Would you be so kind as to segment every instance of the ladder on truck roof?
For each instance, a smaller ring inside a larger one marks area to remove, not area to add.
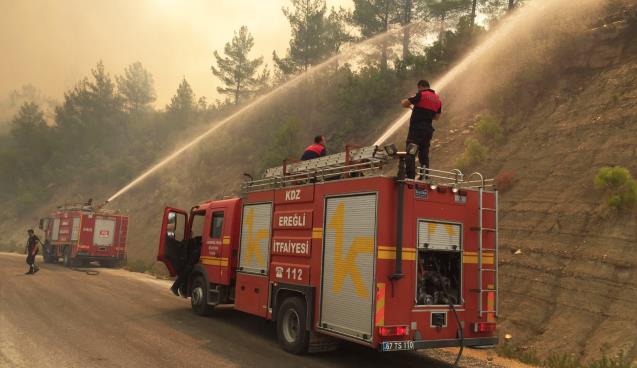
[[[286,161],[281,165],[266,169],[261,178],[255,179],[246,174],[248,178],[241,186],[243,192],[247,193],[261,191],[290,186],[305,184],[311,182],[320,182],[358,176],[376,176],[383,175],[383,168],[391,161],[396,159],[396,155],[389,155],[384,147],[375,146],[359,147],[347,145],[346,151],[314,159],[289,163]],[[425,169],[417,167],[417,179],[406,179],[405,182],[413,182],[436,186],[449,186],[456,192],[462,189],[468,189],[475,190],[479,189],[494,188],[494,179],[484,179],[480,173],[472,173],[465,181],[465,175],[458,169],[447,171],[432,169]],[[477,175],[479,179],[470,180]]]
[[[493,207],[485,207],[484,198],[487,191],[480,186],[478,196],[478,228],[472,229],[478,231],[478,293],[479,317],[481,318],[486,314],[488,319],[491,316],[498,317],[499,292],[498,281],[498,252],[499,244],[498,237],[499,221],[498,217],[499,211],[499,200],[497,191],[489,192],[493,194]],[[493,253],[488,257],[493,259],[493,267],[486,267],[485,257],[485,253]],[[493,284],[485,286],[485,274],[493,274]],[[492,221],[485,220],[485,216],[493,215]],[[491,228],[484,226],[487,221],[494,226]],[[484,307],[484,299],[486,293],[487,299],[487,308]],[[485,237],[493,241],[489,244],[485,244]],[[490,295],[493,295],[494,298],[490,304]]]
[[[385,152],[376,146],[372,146],[352,148],[346,145],[346,151],[309,160],[296,162],[267,169],[264,174],[264,178],[276,177],[286,175],[304,174],[309,172],[333,169],[341,169],[353,162],[369,161],[370,162],[381,163],[388,158]]]
[[[316,182],[338,179],[343,175],[352,176],[374,173],[379,175],[383,166],[392,158],[382,149],[377,146],[357,147],[347,145],[346,151],[310,160],[287,163],[287,159],[282,165],[266,169],[262,177],[254,180],[250,179],[242,184],[243,192],[251,192],[292,185],[297,185],[312,180]]]

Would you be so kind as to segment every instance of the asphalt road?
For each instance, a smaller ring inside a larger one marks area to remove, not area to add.
[[[99,269],[99,275],[94,276],[55,265],[44,264],[38,256],[41,269],[36,275],[23,275],[27,268],[22,255],[0,254],[0,367],[58,368],[73,367],[151,367],[155,368],[196,367],[385,367],[447,368],[451,365],[429,357],[427,352],[382,353],[352,344],[345,344],[336,352],[300,356],[289,355],[277,346],[274,325],[261,319],[229,309],[219,309],[210,317],[205,318],[194,315],[190,310],[189,301],[172,295],[168,289],[170,282],[122,270]],[[476,366],[474,362],[466,361],[462,366]]]

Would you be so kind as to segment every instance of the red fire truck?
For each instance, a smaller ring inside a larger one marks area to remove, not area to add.
[[[216,304],[233,304],[235,309],[275,321],[278,339],[283,348],[292,353],[325,350],[340,338],[386,351],[458,346],[484,346],[497,344],[496,323],[498,295],[497,258],[498,198],[492,180],[486,180],[478,173],[466,177],[459,171],[421,170],[419,180],[405,178],[404,158],[415,152],[398,152],[393,144],[382,148],[376,146],[350,149],[338,154],[268,169],[262,178],[245,180],[242,197],[204,202],[187,211],[165,208],[157,259],[165,263],[172,276],[186,272],[187,284],[183,296],[190,297],[193,312],[206,316]],[[397,163],[399,167],[398,176],[385,176],[383,168]]]
[[[62,259],[64,266],[68,267],[85,265],[92,261],[98,261],[102,267],[119,267],[126,261],[127,253],[127,242],[128,216],[118,215],[115,211],[105,210],[91,205],[91,200],[85,204],[62,205],[48,217],[40,220],[40,227],[44,232],[45,236],[44,241],[43,258],[46,263],[54,263]]]

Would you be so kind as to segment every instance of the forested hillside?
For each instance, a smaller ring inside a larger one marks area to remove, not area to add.
[[[230,114],[252,103],[259,97],[280,86],[285,90],[234,121],[224,130],[178,160],[179,173],[167,170],[151,179],[164,184],[159,187],[146,184],[167,200],[180,201],[189,192],[198,199],[209,198],[229,187],[236,187],[240,176],[217,176],[220,171],[233,170],[257,173],[266,166],[278,163],[286,157],[296,157],[307,142],[317,133],[325,133],[332,151],[338,150],[347,142],[367,143],[367,138],[396,113],[396,101],[414,89],[415,81],[425,76],[433,77],[449,67],[484,34],[486,26],[514,8],[517,2],[456,0],[450,1],[354,1],[354,10],[328,9],[323,0],[301,1],[295,0],[282,10],[290,23],[292,38],[285,56],[273,52],[270,68],[263,58],[250,55],[255,40],[246,27],[239,28],[223,50],[215,50],[211,62],[211,83],[218,78],[220,97],[211,103],[204,96],[198,97],[184,78],[168,105],[156,107],[153,77],[140,62],[132,62],[123,72],[115,74],[99,60],[89,76],[82,79],[57,102],[39,93],[36,84],[11,92],[2,105],[4,131],[0,130],[0,170],[4,173],[0,188],[0,198],[5,205],[0,220],[9,230],[34,225],[40,216],[62,202],[77,202],[92,198],[103,201],[150,165]],[[316,66],[347,46],[392,30],[379,41],[370,43],[363,53],[350,60],[340,61],[288,88],[286,82]],[[12,230],[2,244],[17,240]],[[421,41],[427,34],[438,39],[434,43]],[[199,156],[197,152],[205,154],[206,160],[192,159]],[[114,202],[123,212],[128,208]],[[132,250],[132,256],[145,252]],[[13,112],[8,122],[6,115]]]
[[[3,247],[12,248],[21,243],[24,229],[35,226],[37,219],[63,201],[104,200],[164,156],[223,119],[282,85],[272,97],[239,117],[108,205],[131,215],[129,260],[138,269],[152,268],[163,206],[188,208],[195,202],[239,193],[243,172],[256,174],[288,157],[297,158],[315,134],[326,134],[329,151],[339,151],[345,143],[371,144],[400,113],[399,100],[415,90],[415,81],[424,77],[435,82],[484,40],[496,39],[489,51],[457,74],[441,93],[445,105],[443,118],[437,122],[432,151],[432,166],[447,169],[460,166],[465,172],[478,170],[498,179],[501,191],[501,334],[510,333],[514,337],[503,353],[540,360],[554,353],[572,354],[577,361],[622,352],[631,359],[637,358],[637,322],[633,311],[637,293],[637,217],[634,205],[609,205],[609,192],[596,188],[594,180],[601,167],[622,166],[637,175],[637,10],[631,1],[612,0],[556,1],[527,0],[531,16],[515,15],[516,1],[481,0],[405,1],[355,0],[353,11],[327,9],[321,0],[293,1],[285,11],[293,33],[287,55],[274,55],[268,69],[264,60],[249,54],[252,41],[248,29],[238,29],[235,38],[211,57],[211,79],[217,77],[225,84],[218,92],[229,98],[212,103],[198,98],[184,79],[167,107],[153,106],[152,76],[138,62],[116,77],[99,62],[91,75],[78,83],[50,113],[40,100],[23,104],[0,139],[1,200],[6,206],[0,217]],[[335,62],[294,84],[285,83],[355,43],[393,30],[387,37],[378,37],[351,62]],[[405,132],[400,130],[390,141],[402,143]],[[495,37],[508,21],[511,32]]]

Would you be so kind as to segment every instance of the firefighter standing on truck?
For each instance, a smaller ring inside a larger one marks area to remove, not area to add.
[[[326,155],[326,151],[325,147],[326,141],[324,135],[319,135],[314,138],[314,144],[307,147],[304,152],[301,158],[302,161],[318,158]]]
[[[442,112],[442,103],[437,93],[430,88],[430,83],[426,80],[420,80],[417,85],[418,91],[416,95],[410,98],[401,101],[401,105],[406,108],[412,108],[408,135],[406,145],[413,143],[419,146],[418,158],[423,169],[429,168],[429,150],[434,131],[433,124],[433,120],[437,120],[440,116]],[[415,156],[409,156],[406,161],[406,174],[408,178],[414,179],[416,174]],[[425,177],[427,172],[425,170]]]
[[[34,274],[39,271],[39,267],[35,263],[35,259],[38,252],[38,243],[41,244],[40,240],[34,233],[34,229],[28,229],[28,237],[27,244],[25,250],[27,255],[26,262],[29,266],[29,271],[24,274]]]

